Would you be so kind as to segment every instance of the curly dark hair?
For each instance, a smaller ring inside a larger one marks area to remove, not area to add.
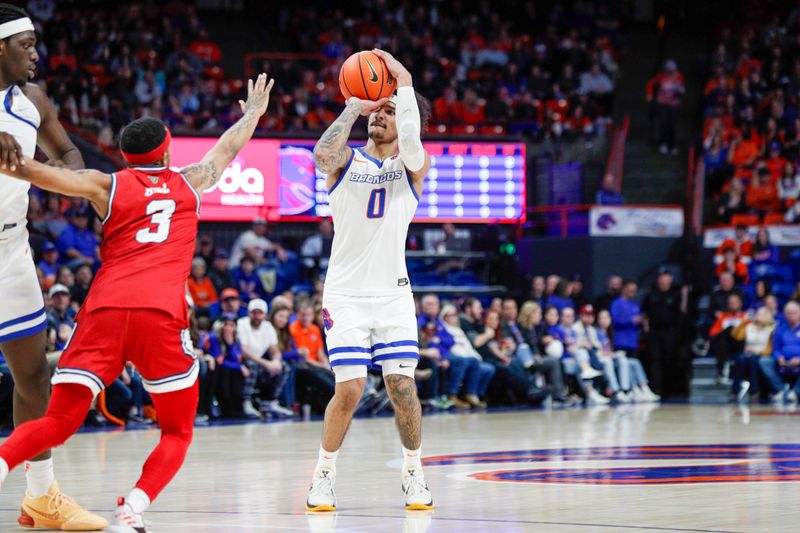
[[[160,120],[149,117],[143,117],[134,121],[124,128],[120,136],[119,146],[122,151],[132,154],[143,154],[151,151],[160,145],[164,140],[166,136],[166,132],[164,124]]]

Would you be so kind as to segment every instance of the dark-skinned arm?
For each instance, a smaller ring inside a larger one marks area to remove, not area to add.
[[[36,84],[28,83],[23,89],[24,94],[34,103],[40,113],[41,121],[37,136],[37,144],[45,153],[49,159],[47,163],[53,166],[64,167],[74,170],[85,169],[85,164],[80,152],[71,140],[60,122],[56,111],[52,103],[45,93]]]

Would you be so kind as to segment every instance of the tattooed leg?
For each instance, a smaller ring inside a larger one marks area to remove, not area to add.
[[[395,410],[395,420],[402,444],[406,449],[413,450],[419,449],[421,445],[421,406],[417,394],[416,384],[413,378],[400,375],[392,374],[385,377],[386,388]]]

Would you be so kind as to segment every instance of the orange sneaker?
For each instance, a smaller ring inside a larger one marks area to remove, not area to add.
[[[95,531],[102,530],[108,526],[108,521],[99,516],[91,513],[81,507],[67,495],[60,491],[57,482],[53,482],[47,495],[36,498],[29,497],[26,493],[21,509],[21,514],[18,520],[19,525],[26,528],[35,528],[52,529],[64,531]]]

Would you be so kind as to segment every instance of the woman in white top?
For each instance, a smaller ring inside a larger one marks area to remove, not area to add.
[[[455,343],[450,350],[451,355],[462,357],[470,357],[478,360],[478,371],[468,373],[464,383],[465,399],[472,407],[486,408],[487,404],[479,398],[485,396],[496,371],[494,366],[482,360],[481,356],[474,347],[460,325],[459,317],[456,307],[449,303],[442,305],[439,317],[444,325],[445,329],[453,336]]]
[[[760,307],[752,320],[745,320],[733,330],[732,335],[735,339],[744,341],[744,351],[735,358],[733,391],[737,396],[738,402],[748,402],[751,395],[756,395],[759,391],[760,372],[759,361],[761,357],[771,356],[773,335],[776,328],[772,311],[766,307]]]

